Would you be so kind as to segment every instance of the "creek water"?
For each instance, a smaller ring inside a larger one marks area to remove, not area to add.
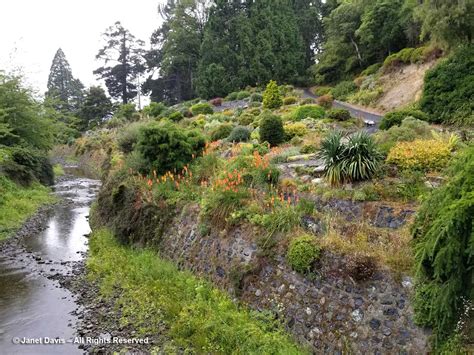
[[[22,240],[12,247],[2,248],[0,255],[0,354],[77,354],[83,353],[74,342],[75,333],[74,326],[77,321],[74,310],[78,307],[73,294],[60,286],[54,277],[71,275],[73,263],[82,259],[88,247],[88,240],[86,236],[90,231],[88,220],[90,206],[95,197],[100,186],[99,181],[83,177],[77,169],[66,167],[66,175],[54,187],[54,193],[62,200],[44,215],[46,228],[42,230],[32,228]],[[25,341],[34,342],[42,341],[42,344],[14,344]],[[61,344],[50,344],[57,341]]]

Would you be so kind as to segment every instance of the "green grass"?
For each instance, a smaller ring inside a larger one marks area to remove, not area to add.
[[[0,240],[5,239],[17,230],[27,218],[34,214],[41,205],[54,202],[55,198],[50,193],[50,189],[39,184],[35,183],[28,187],[24,187],[20,186],[3,176],[0,176]]]
[[[105,229],[94,231],[90,241],[91,255],[87,263],[89,277],[93,280],[99,281],[101,288],[101,295],[106,298],[119,297],[115,300],[122,310],[122,321],[124,325],[129,324],[141,334],[145,335],[165,326],[164,338],[169,342],[164,346],[168,349],[183,349],[192,353],[235,354],[298,354],[306,352],[297,346],[283,330],[281,326],[267,314],[254,312],[237,305],[225,294],[208,283],[193,276],[190,272],[180,271],[171,263],[160,258],[153,250],[135,250],[118,244],[111,232]]]

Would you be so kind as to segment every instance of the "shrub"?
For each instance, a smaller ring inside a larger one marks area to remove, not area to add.
[[[381,96],[383,93],[383,88],[379,87],[372,89],[363,89],[353,94],[348,97],[348,101],[352,103],[359,104],[367,106],[374,104]]]
[[[127,154],[132,151],[139,138],[140,130],[144,125],[143,123],[135,122],[129,125],[119,132],[117,139],[117,143],[121,151]]]
[[[295,137],[301,137],[307,134],[308,131],[305,124],[300,122],[296,122],[298,123],[292,123],[286,124],[284,125],[284,129],[286,140],[290,140]]]
[[[376,145],[371,136],[364,132],[358,132],[348,138],[347,143],[343,143],[343,135],[339,132],[333,132],[321,142],[319,157],[324,160],[326,168],[325,175],[331,185],[336,185],[348,181],[358,181],[370,179],[378,170],[382,157],[377,149]]]
[[[342,81],[334,87],[331,91],[331,93],[335,99],[342,100],[342,101],[346,100],[349,95],[353,93],[357,90],[357,87],[353,81]]]
[[[330,94],[326,94],[317,98],[316,103],[326,109],[330,109],[332,107],[334,100],[333,96]]]
[[[168,117],[171,121],[178,122],[184,118],[183,114],[182,113],[178,111],[173,111],[175,112],[170,113]]]
[[[108,128],[117,128],[122,126],[126,124],[126,122],[127,122],[125,118],[121,118],[117,117],[114,116],[107,121],[106,126]]]
[[[474,66],[474,45],[461,47],[448,58],[440,63],[434,68],[427,72],[424,79],[424,88],[420,104],[421,109],[429,115],[430,121],[437,122],[444,122],[462,125],[474,125],[474,72],[472,69]]]
[[[444,167],[448,161],[451,155],[451,148],[448,142],[440,139],[435,139],[425,140],[417,139],[411,142],[399,142],[391,149],[387,157],[387,162],[394,164],[404,169],[436,170]]]
[[[246,99],[247,98],[251,96],[250,92],[243,90],[245,91],[239,91],[237,95],[237,99],[240,100]]]
[[[211,99],[210,101],[209,101],[211,105],[216,106],[221,106],[223,101],[223,99],[218,97],[218,98]]]
[[[414,109],[402,109],[400,110],[393,111],[384,115],[381,121],[380,125],[380,129],[386,130],[393,126],[399,126],[406,117],[412,117],[419,120],[425,121],[429,120],[427,114],[422,111]]]
[[[317,105],[302,105],[304,106],[299,106],[295,108],[291,115],[291,118],[296,121],[299,121],[309,117],[311,118],[320,119],[324,117],[325,113],[324,109],[321,106]]]
[[[298,99],[297,98],[293,96],[288,96],[290,97],[285,97],[283,100],[283,104],[286,105],[291,105],[297,103]]]
[[[269,112],[265,112],[261,114],[259,127],[260,143],[267,142],[272,146],[275,146],[285,141],[285,134],[282,122],[280,117]]]
[[[280,91],[276,82],[272,80],[267,84],[267,85],[265,90],[263,94],[263,104],[264,108],[271,109],[275,109],[281,107],[283,103],[282,97]]]
[[[246,127],[240,126],[236,126],[231,132],[227,139],[228,141],[233,142],[245,142],[249,140],[250,138],[250,132]]]
[[[35,181],[37,181],[44,185],[52,185],[54,182],[54,176],[53,167],[45,154],[35,150],[16,146],[17,147],[8,148],[8,157],[0,165],[0,175],[3,174],[13,181],[25,186],[29,185]]]
[[[310,236],[303,236],[292,239],[289,246],[287,254],[287,260],[292,269],[298,272],[303,273],[310,271],[312,265],[319,259],[320,255],[320,248],[316,244],[314,238]]]
[[[211,141],[215,141],[227,138],[230,134],[232,132],[233,128],[232,124],[228,123],[226,123],[220,125],[210,132],[210,135]]]
[[[247,126],[253,123],[255,119],[254,115],[251,114],[247,112],[243,112],[238,118],[238,121],[240,125]]]
[[[416,272],[415,319],[417,323],[433,328],[436,345],[440,345],[455,333],[458,323],[463,312],[463,299],[472,300],[474,292],[473,274],[474,240],[472,217],[474,213],[474,147],[471,146],[458,158],[449,170],[450,179],[447,184],[434,191],[422,205],[417,214],[412,229],[414,243]]]
[[[306,144],[301,147],[300,152],[303,154],[308,154],[315,153],[317,151],[317,147],[313,144]]]
[[[367,76],[372,75],[377,73],[382,66],[382,63],[377,63],[373,64],[368,67],[361,72],[361,76]]]
[[[262,102],[263,100],[263,95],[260,93],[253,93],[252,95],[251,93],[250,100],[252,102]]]
[[[118,118],[122,118],[129,121],[133,119],[133,115],[136,111],[135,105],[132,103],[126,103],[128,104],[123,104],[119,106],[114,115],[114,116]]]
[[[228,94],[226,98],[227,101],[234,101],[238,99],[238,92],[232,92]]]
[[[380,151],[384,154],[388,154],[389,150],[398,142],[405,141],[410,142],[418,138],[425,139],[432,138],[432,130],[427,122],[418,120],[412,117],[406,117],[400,126],[393,126],[387,130],[378,132],[374,135]]]
[[[195,157],[200,155],[205,145],[205,139],[199,132],[191,130],[184,130],[172,123],[168,122],[155,122],[142,128],[140,132],[137,148],[147,164],[148,169],[153,169],[162,174],[168,171],[175,169],[179,171]]]
[[[345,109],[332,109],[327,112],[327,117],[333,120],[340,121],[346,121],[350,119],[351,119],[351,115],[349,111]]]
[[[191,111],[194,117],[195,116],[201,114],[211,114],[213,113],[213,109],[211,105],[208,103],[199,103],[192,106],[191,107]]]
[[[331,93],[332,88],[328,86],[319,86],[314,89],[314,94],[317,96],[321,96],[326,95]]]
[[[305,98],[300,101],[300,105],[304,105],[313,104],[316,102],[313,98]]]
[[[143,113],[151,117],[158,117],[166,108],[166,106],[162,103],[152,102],[151,101],[149,105],[144,107],[143,109]]]

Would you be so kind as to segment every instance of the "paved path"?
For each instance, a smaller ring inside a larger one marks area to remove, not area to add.
[[[367,126],[366,130],[370,133],[372,133],[378,130],[378,127],[383,116],[383,115],[376,113],[367,111],[363,109],[356,107],[355,106],[338,100],[334,100],[333,107],[338,108],[346,109],[350,112],[352,116],[360,118],[366,121],[373,121],[375,124],[372,126]],[[311,98],[315,99],[319,97],[312,93],[309,88],[303,88],[303,98]]]

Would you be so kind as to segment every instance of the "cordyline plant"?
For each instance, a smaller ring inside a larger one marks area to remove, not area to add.
[[[346,138],[340,131],[334,131],[327,136],[321,143],[321,147],[319,153],[319,158],[323,159],[326,167],[325,172],[325,177],[331,185],[337,185],[346,182],[366,180],[374,176],[378,169],[383,158],[381,154],[377,149],[375,142],[369,134],[365,132],[359,132]]]

